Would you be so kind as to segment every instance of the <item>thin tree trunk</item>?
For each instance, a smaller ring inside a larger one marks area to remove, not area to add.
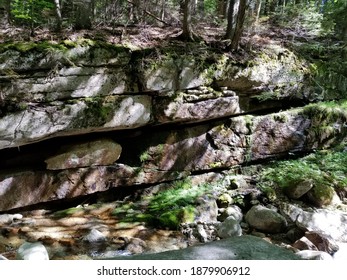
[[[160,17],[162,21],[165,21],[165,8],[166,4],[165,2],[167,1],[163,0],[161,2],[161,6]]]
[[[230,39],[231,41],[234,33],[234,12],[235,0],[230,0],[229,5],[228,15],[227,19],[228,25],[227,23],[227,28],[225,36],[225,39]]]
[[[239,7],[238,15],[237,20],[235,31],[231,44],[231,48],[232,50],[236,50],[238,49],[241,38],[242,32],[243,32],[243,28],[245,17],[247,4],[247,0],[240,0]]]
[[[194,41],[194,37],[192,29],[192,12],[194,1],[195,0],[184,0],[184,4],[183,23],[183,31],[182,36],[184,40],[190,41]]]
[[[62,25],[62,18],[61,9],[61,5],[59,0],[54,0],[55,10],[57,23],[56,24],[56,29],[57,31],[61,31]]]
[[[255,10],[256,14],[255,19],[255,23],[258,23],[260,15],[261,8],[262,4],[262,0],[257,0]]]
[[[11,14],[11,0],[7,0],[5,1],[5,5],[4,8],[5,6],[6,16],[6,21],[9,23],[11,23],[12,19]]]

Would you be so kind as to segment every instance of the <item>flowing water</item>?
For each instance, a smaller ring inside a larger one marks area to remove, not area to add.
[[[50,259],[85,259],[142,253],[148,253],[185,248],[188,244],[187,238],[178,231],[149,228],[144,223],[133,223],[123,222],[119,220],[112,213],[116,206],[117,208],[117,203],[105,203],[101,204],[86,206],[81,206],[69,211],[63,211],[53,212],[45,210],[38,210],[22,213],[23,218],[6,225],[1,225],[0,246],[0,254],[9,259],[15,259],[16,251],[20,245],[26,241],[31,242],[39,241],[44,244],[49,253]],[[85,240],[91,230],[96,230],[102,234],[103,240],[98,242],[91,242]]]

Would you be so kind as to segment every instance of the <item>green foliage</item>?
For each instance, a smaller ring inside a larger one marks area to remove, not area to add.
[[[216,12],[217,10],[217,1],[215,0],[205,0],[204,2],[205,12],[212,14]]]
[[[323,8],[324,16],[323,26],[324,26],[326,30],[330,30],[334,31],[337,36],[344,40],[347,40],[347,24],[346,26],[347,18],[347,1],[343,0],[329,0]]]
[[[347,98],[346,92],[347,84],[347,61],[343,58],[346,57],[347,51],[346,47],[341,44],[332,44],[326,41],[314,41],[316,42],[303,43],[297,44],[293,46],[298,54],[307,59],[310,63],[309,67],[310,71],[310,79],[314,88],[314,93],[319,96],[315,100],[326,100]]]
[[[298,30],[300,29],[306,32],[311,35],[318,35],[323,31],[322,27],[322,23],[323,15],[319,11],[315,5],[313,1],[307,1],[310,3],[305,2],[300,4],[301,3],[289,2],[282,10],[278,10],[272,17],[272,21],[282,27],[294,29]]]
[[[177,229],[182,222],[190,222],[194,221],[196,209],[195,208],[196,202],[199,197],[210,192],[210,185],[206,184],[200,185],[192,185],[191,181],[187,179],[177,181],[168,188],[156,194],[141,198],[141,202],[128,203],[121,206],[114,210],[113,214],[118,216],[122,221],[129,222],[144,222],[150,225],[173,229]]]
[[[14,19],[19,23],[26,24],[32,26],[40,23],[44,21],[46,17],[43,16],[45,12],[51,11],[54,7],[53,3],[51,1],[41,0],[11,0],[11,12]]]
[[[322,151],[310,155],[300,159],[283,161],[278,163],[267,166],[261,173],[261,185],[265,187],[271,187],[275,188],[278,187],[285,188],[291,185],[307,180],[311,180],[314,185],[317,186],[316,192],[324,192],[324,188],[333,188],[337,190],[347,188],[347,153],[343,151],[328,152]]]

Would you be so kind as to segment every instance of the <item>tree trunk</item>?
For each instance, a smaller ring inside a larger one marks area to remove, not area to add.
[[[228,12],[227,6],[228,6],[227,4],[227,0],[218,0],[217,7],[219,17],[220,15],[223,19],[224,18],[227,16]]]
[[[260,15],[261,8],[262,4],[262,0],[257,0],[255,8],[255,14],[256,12],[255,19],[255,23],[258,23]]]
[[[227,28],[225,36],[225,39],[229,39],[232,40],[234,32],[234,12],[235,0],[230,0],[227,20],[228,24],[227,23]]]
[[[204,0],[199,0],[197,5],[199,14],[203,16],[205,13],[205,7]]]
[[[75,27],[77,30],[86,29],[91,29],[92,25],[91,19],[92,17],[92,0],[85,0],[83,1],[79,0],[75,0],[74,5],[75,3]]]
[[[184,0],[183,21],[183,29],[182,38],[187,41],[194,41],[194,36],[192,28],[192,12],[194,1],[195,0]]]
[[[239,46],[240,41],[243,30],[247,4],[247,0],[240,0],[236,26],[233,38],[231,44],[231,49],[233,50],[237,50]]]
[[[6,22],[8,23],[11,23],[12,20],[11,15],[11,0],[6,0],[4,4],[5,11],[6,15],[5,14],[6,18]]]
[[[54,0],[55,9],[56,17],[56,21],[57,21],[56,25],[56,29],[57,31],[61,31],[62,25],[62,18],[61,9],[60,0]]]
[[[163,22],[165,19],[165,8],[166,4],[165,2],[167,1],[163,0],[161,2],[161,4],[160,17]]]

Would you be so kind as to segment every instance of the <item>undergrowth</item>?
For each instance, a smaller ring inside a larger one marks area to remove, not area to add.
[[[289,186],[309,179],[314,185],[332,187],[336,190],[340,191],[347,188],[347,154],[341,147],[341,151],[320,151],[312,154],[300,159],[290,160],[274,163],[264,168],[260,176],[261,185],[268,187],[275,187],[285,188]]]
[[[145,196],[138,202],[126,203],[113,211],[113,215],[120,217],[124,222],[144,222],[149,225],[166,228],[177,229],[182,222],[193,222],[195,217],[196,212],[195,208],[197,199],[203,195],[209,195],[211,188],[210,184],[194,185],[187,179],[174,182],[167,190],[163,190],[154,195]]]

